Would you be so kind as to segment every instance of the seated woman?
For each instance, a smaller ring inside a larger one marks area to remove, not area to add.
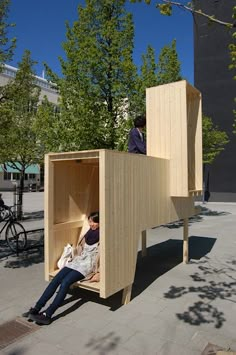
[[[36,303],[34,307],[22,315],[28,318],[34,321],[38,324],[49,325],[52,321],[51,317],[54,313],[62,304],[71,285],[77,281],[84,279],[87,276],[94,270],[98,253],[99,233],[99,212],[94,212],[89,215],[88,219],[90,228],[83,238],[81,243],[82,249],[81,253],[74,257],[72,261],[68,262],[66,266],[62,268],[49,284],[42,295]],[[46,310],[40,313],[41,309],[45,306],[47,302],[55,293],[59,285],[60,285],[59,291],[53,301]]]

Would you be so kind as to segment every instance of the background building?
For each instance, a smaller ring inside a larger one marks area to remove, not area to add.
[[[57,105],[58,98],[58,94],[57,92],[44,77],[35,76],[36,85],[37,85],[41,88],[41,92],[40,96],[41,100],[44,96],[47,96],[48,100],[56,105]],[[0,86],[2,86],[6,85],[9,81],[9,80],[14,79],[15,76],[18,69],[16,68],[5,64],[3,70],[0,74]]]
[[[13,190],[19,185],[20,181],[20,175],[19,170],[13,168],[8,166],[7,164],[1,164],[0,167],[0,189],[1,191],[6,190]],[[26,168],[25,175],[25,181],[24,185],[26,190],[39,190],[40,186],[40,166],[37,164],[33,164]]]
[[[234,116],[233,111],[236,107],[234,100],[236,96],[236,82],[233,78],[234,73],[228,69],[230,62],[228,45],[232,42],[232,37],[230,31],[224,26],[216,24],[209,25],[208,20],[201,16],[196,15],[194,20],[194,85],[202,92],[203,114],[212,118],[214,123],[216,124],[229,135],[230,143],[225,147],[225,151],[218,156],[212,166],[209,167],[210,177],[209,186],[211,194],[210,200],[221,201],[236,201],[236,136],[232,134],[232,128]],[[232,22],[232,9],[236,4],[235,0],[195,0],[196,6],[206,13],[215,15],[215,17],[228,22]]]

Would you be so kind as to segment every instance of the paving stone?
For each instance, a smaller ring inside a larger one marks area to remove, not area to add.
[[[193,336],[191,339],[191,343],[190,344],[192,348],[201,351],[206,347],[208,343],[219,345],[221,347],[226,349],[229,348],[230,342],[231,344],[231,339],[225,337],[219,334],[216,335],[216,334],[204,331],[197,331]]]
[[[199,351],[197,351],[188,347],[184,346],[184,345],[182,346],[168,340],[156,354],[157,355],[175,355],[179,354],[184,355],[199,355]]]
[[[151,354],[158,354],[165,341],[164,339],[161,339],[156,336],[153,336],[139,332],[137,332],[122,345],[126,350],[130,352],[130,354],[135,354],[139,355],[144,354],[144,355]]]

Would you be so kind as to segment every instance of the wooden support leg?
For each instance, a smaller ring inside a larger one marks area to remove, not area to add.
[[[147,252],[146,241],[146,230],[142,231],[142,257],[143,257],[147,256]]]
[[[183,234],[183,261],[184,263],[188,263],[189,259],[189,247],[188,224],[188,218],[186,218],[184,219]]]
[[[122,300],[122,305],[127,304],[129,303],[131,298],[132,284],[128,286],[123,289]]]

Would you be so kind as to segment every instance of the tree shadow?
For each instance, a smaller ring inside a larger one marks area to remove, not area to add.
[[[27,247],[23,251],[19,251],[18,255],[12,251],[10,249],[5,240],[0,240],[0,260],[2,261],[7,259],[6,263],[5,263],[4,267],[9,268],[13,268],[28,267],[34,264],[40,263],[44,261],[44,252],[43,248],[44,244],[44,229],[36,229],[31,231],[27,231]]]
[[[2,258],[3,259],[10,257],[10,256],[14,254],[13,253],[7,244],[8,243],[4,240],[0,240],[0,262]]]
[[[201,205],[199,206],[200,210],[200,215],[211,216],[221,216],[228,215],[231,213],[229,212],[221,211],[217,211],[211,210],[211,209]]]
[[[221,211],[214,211],[208,208],[201,205],[197,207],[201,210],[200,211],[199,214],[193,216],[188,219],[188,222],[190,225],[194,223],[203,221],[203,217],[206,216],[224,216],[230,214],[229,212]],[[183,219],[176,221],[163,225],[161,226],[167,228],[171,229],[175,229],[178,228],[183,227]]]
[[[117,336],[114,331],[112,331],[107,334],[108,335],[97,337],[93,337],[86,345],[87,348],[99,355],[104,355],[109,353],[115,350],[117,347],[121,339],[120,336]]]
[[[40,210],[40,211],[29,212],[25,212],[23,218],[23,220],[40,220],[44,218],[44,210]]]
[[[203,261],[198,267],[199,271],[189,276],[195,281],[193,282],[199,282],[201,285],[185,287],[187,286],[180,287],[172,286],[170,287],[169,291],[164,294],[164,297],[170,299],[177,299],[189,293],[196,294],[198,295],[199,301],[195,302],[192,306],[189,306],[188,310],[182,313],[177,313],[176,315],[178,319],[182,320],[186,323],[193,325],[199,325],[205,323],[214,323],[215,328],[221,328],[223,324],[226,320],[223,312],[219,310],[209,303],[218,299],[225,300],[236,303],[236,278],[230,274],[235,274],[236,269],[230,265],[235,265],[235,260],[228,261],[226,266],[219,268],[208,264],[207,258],[204,263]],[[214,277],[225,277],[226,281],[217,281],[208,280],[209,275],[213,275]]]
[[[53,317],[52,320],[55,321],[65,316],[81,307],[84,304],[90,301],[94,301],[107,306],[110,306],[110,309],[113,311],[121,307],[120,299],[121,295],[118,293],[110,297],[106,300],[99,299],[99,296],[85,290],[77,289],[79,288],[75,288],[69,291],[72,296],[64,300],[63,306],[69,303],[78,299],[78,293],[80,298],[80,299],[70,307],[62,312]],[[115,350],[118,345],[120,341],[120,337],[113,332],[109,332],[106,336],[94,337],[89,340],[85,346],[92,351],[96,352],[96,354],[103,355],[107,354],[107,353]]]
[[[8,261],[7,259],[4,266],[6,268],[12,268],[14,269],[23,267],[25,268],[30,266],[36,264],[42,263],[44,260],[44,251],[42,247],[38,247],[31,250],[28,250],[23,252],[17,256],[15,254],[13,257],[11,253],[11,257]]]

